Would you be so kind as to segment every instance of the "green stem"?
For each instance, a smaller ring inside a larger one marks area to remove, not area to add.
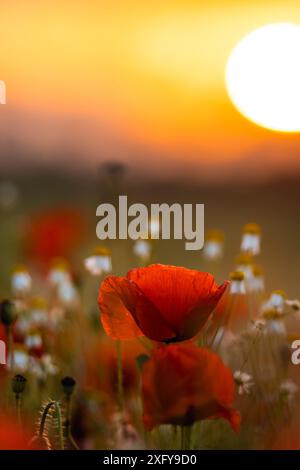
[[[187,426],[183,425],[181,427],[181,450],[188,450],[190,449],[191,441],[191,426]]]
[[[21,407],[21,398],[20,394],[16,393],[15,395],[16,403],[17,418],[18,420],[19,426],[22,430],[22,424]]]
[[[66,396],[66,410],[65,429],[65,436],[67,441],[69,441],[75,450],[79,450],[79,448],[74,439],[71,432],[71,398],[70,396]]]
[[[13,337],[13,333],[11,325],[10,325],[8,326],[7,327],[7,335],[8,347],[8,351],[10,359],[9,368],[10,366],[10,371],[13,372],[14,368],[14,352]]]
[[[63,432],[62,419],[62,415],[60,406],[58,402],[55,402],[54,407],[55,405],[55,411],[56,417],[58,424],[58,438],[59,446],[60,450],[64,450],[64,441]]]
[[[123,379],[122,358],[122,348],[121,341],[116,339],[117,364],[117,383],[118,399],[118,403],[119,411],[122,413],[124,409],[124,400]]]

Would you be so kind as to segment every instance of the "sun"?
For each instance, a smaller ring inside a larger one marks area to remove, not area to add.
[[[240,41],[230,54],[226,68],[226,85],[228,93],[233,103],[239,111],[243,115],[251,121],[261,126],[272,130],[286,132],[300,132],[300,25],[289,23],[274,23],[262,27],[253,31]]]

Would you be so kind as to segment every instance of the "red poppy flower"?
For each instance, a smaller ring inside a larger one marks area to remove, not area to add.
[[[144,364],[142,372],[142,392],[144,411],[143,418],[146,428],[150,430],[159,424],[190,425],[196,421],[211,418],[226,418],[235,431],[239,431],[240,417],[238,412],[232,408],[235,392],[234,380],[230,369],[225,366],[219,356],[207,349],[197,347],[192,343],[182,345],[159,346],[153,353],[151,358]]]
[[[300,450],[300,434],[299,429],[300,419],[299,409],[294,409],[290,422],[286,422],[279,426],[277,432],[276,436],[268,435],[266,436],[268,440],[266,444],[270,447],[270,441],[273,436],[273,441],[271,445],[272,450]]]
[[[28,430],[25,431],[20,429],[20,427],[14,418],[8,415],[1,412],[0,415],[0,450],[24,450],[28,449],[31,441],[32,435]],[[38,445],[31,448],[34,449],[38,449]]]
[[[69,259],[73,251],[75,250],[82,239],[84,231],[84,221],[81,213],[71,208],[66,208],[60,207],[35,216],[30,222],[25,238],[25,251],[27,256],[33,261],[39,264],[43,268],[49,268],[49,264],[53,258],[60,257]]]
[[[86,367],[85,384],[86,389],[100,391],[105,393],[114,400],[116,399],[117,385],[117,356],[115,342],[105,336],[98,338],[95,343],[90,344],[85,353],[85,363]],[[139,380],[139,375],[136,363],[136,357],[145,352],[144,348],[136,340],[124,342],[122,346],[122,355],[123,385],[124,393],[128,396],[138,390]]]
[[[183,267],[167,266],[158,264],[142,268],[134,269],[128,272],[126,277],[110,276],[104,280],[100,288],[98,302],[102,313],[101,317],[104,329],[108,335],[116,339],[129,339],[137,336],[144,335],[155,341],[181,341],[189,339],[195,336],[203,326],[214,309],[226,288],[227,282],[219,287],[215,284],[214,277],[210,274],[188,269]]]

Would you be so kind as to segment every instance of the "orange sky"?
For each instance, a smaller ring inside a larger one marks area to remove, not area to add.
[[[300,1],[211,0],[207,1],[177,0],[173,1],[149,0],[0,0],[0,78],[7,84],[7,106],[0,106],[0,144],[2,148],[8,145],[34,150],[41,159],[49,159],[52,154],[65,150],[87,164],[101,158],[125,159],[141,166],[146,165],[143,155],[150,156],[154,166],[167,168],[172,164],[192,169],[202,166],[214,168],[221,163],[225,167],[242,167],[242,162],[256,161],[263,154],[268,170],[280,169],[283,161],[297,164],[297,155],[300,142],[299,134],[282,134],[262,129],[249,122],[238,113],[228,99],[224,84],[224,72],[227,58],[235,44],[248,32],[265,24],[278,21],[300,22]]]

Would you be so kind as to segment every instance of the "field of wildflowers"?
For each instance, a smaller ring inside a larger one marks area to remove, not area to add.
[[[131,243],[132,266],[116,265],[122,253],[122,246],[90,240],[84,211],[68,203],[29,213],[20,222],[22,229],[14,243],[18,263],[5,272],[6,282],[0,305],[0,336],[3,354],[0,366],[0,449],[296,449],[300,448],[299,421],[299,376],[297,365],[292,363],[292,343],[300,337],[300,302],[282,290],[266,290],[264,268],[259,262],[265,242],[264,228],[253,221],[240,227],[239,240],[231,270],[219,281],[226,244],[226,234],[220,229],[206,227],[205,247],[197,254],[199,269],[191,268],[179,263],[161,264],[156,251],[160,241],[144,238]],[[1,193],[3,220],[7,221],[4,230],[9,231],[9,214],[13,212],[14,197],[13,186]]]

